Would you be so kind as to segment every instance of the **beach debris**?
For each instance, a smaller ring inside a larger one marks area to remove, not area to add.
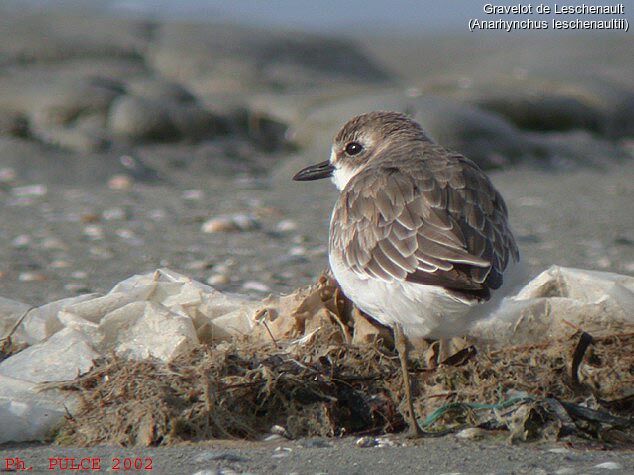
[[[377,447],[381,448],[388,447],[395,447],[399,445],[403,445],[397,443],[388,436],[387,435],[385,436],[381,436],[376,438]]]
[[[134,184],[134,180],[130,176],[123,174],[115,174],[108,180],[107,185],[111,190],[127,190],[131,189]]]
[[[104,233],[103,226],[96,224],[88,224],[83,229],[83,234],[87,236],[92,239],[97,240],[103,239]]]
[[[272,458],[276,458],[276,459],[289,457],[292,451],[292,448],[278,446],[280,447],[276,447],[273,453]]]
[[[255,299],[222,292],[165,268],[120,282],[109,293],[81,295],[36,307],[0,298],[0,425],[11,429],[0,433],[0,442],[44,439],[53,434],[57,443],[78,445],[121,444],[128,446],[166,444],[182,441],[234,437],[260,440],[271,434],[291,439],[359,434],[368,439],[358,443],[384,446],[383,435],[401,431],[405,426],[401,411],[402,385],[389,331],[371,321],[351,305],[329,275],[290,294]],[[575,443],[625,446],[633,442],[631,369],[634,364],[634,277],[553,266],[529,283],[516,297],[504,303],[492,320],[479,323],[469,342],[450,345],[449,355],[440,366],[428,353],[434,348],[421,349],[412,364],[413,377],[420,390],[415,396],[415,408],[427,437],[453,433],[462,438],[476,438],[490,431],[506,433],[511,441],[568,439]]]
[[[571,452],[570,449],[563,447],[557,447],[549,449],[548,448],[548,452],[558,454],[568,454]]]
[[[565,466],[558,469],[553,473],[556,475],[573,475],[578,473],[578,469],[574,467],[567,467]]]
[[[276,231],[284,233],[295,231],[298,229],[298,225],[296,221],[289,219],[285,219],[278,222],[275,227]]]
[[[593,468],[597,469],[614,470],[620,470],[623,468],[622,465],[616,462],[604,462],[594,466]]]
[[[303,246],[301,246],[297,245],[299,246],[293,246],[289,249],[288,254],[290,256],[305,256],[307,253],[307,249]]]
[[[32,184],[34,185],[29,185],[14,187],[11,191],[14,196],[19,197],[39,197],[44,196],[48,193],[48,189],[46,185],[40,184]]]
[[[482,438],[487,435],[487,431],[483,429],[476,427],[469,427],[471,428],[466,428],[456,433],[456,437],[458,438],[472,440],[477,440]]]
[[[355,444],[357,447],[364,448],[374,447],[378,445],[378,440],[374,437],[369,436],[365,436],[356,440]]]
[[[290,436],[285,428],[282,426],[276,424],[272,426],[270,430],[271,434],[277,435],[286,438],[290,438]]]
[[[213,262],[210,261],[206,259],[197,259],[199,260],[194,260],[189,262],[185,264],[185,268],[189,270],[204,270],[211,269],[213,266]]]
[[[42,282],[48,280],[48,277],[44,273],[31,271],[27,271],[25,272],[21,272],[18,276],[18,280],[21,282]]]
[[[211,275],[206,279],[206,283],[212,286],[224,285],[228,284],[230,281],[230,277],[224,274],[216,273]]]
[[[134,246],[141,246],[145,244],[145,241],[141,238],[133,231],[125,228],[115,229],[115,235],[126,242],[128,244]]]
[[[262,282],[256,281],[246,281],[242,286],[242,288],[246,291],[254,291],[264,293],[270,292],[271,291],[270,287]]]
[[[201,227],[202,232],[207,233],[236,232],[241,232],[252,231],[260,228],[260,223],[258,219],[252,215],[240,214],[234,214],[236,215],[220,216],[211,218],[204,222]]]

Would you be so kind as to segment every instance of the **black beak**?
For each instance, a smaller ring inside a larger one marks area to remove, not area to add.
[[[334,167],[331,165],[329,160],[326,160],[317,164],[309,166],[299,171],[293,178],[293,180],[298,181],[308,181],[326,178],[331,177],[334,170]]]

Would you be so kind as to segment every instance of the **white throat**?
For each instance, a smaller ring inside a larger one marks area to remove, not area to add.
[[[360,168],[356,168],[345,163],[340,166],[336,166],[332,174],[331,180],[335,185],[339,191],[343,190],[352,177],[356,175],[360,170]],[[330,163],[333,164],[335,160],[336,156],[334,150],[331,150]]]
[[[331,179],[339,191],[343,190],[352,177],[356,175],[359,170],[352,167],[347,166],[343,166],[334,169]]]

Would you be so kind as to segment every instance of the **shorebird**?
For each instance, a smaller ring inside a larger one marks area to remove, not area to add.
[[[360,115],[349,120],[335,136],[329,159],[301,170],[292,178],[300,182],[330,177],[340,192],[331,216],[329,238],[329,263],[335,278],[345,294],[358,308],[377,321],[393,329],[402,368],[411,432],[421,434],[413,408],[407,363],[407,339],[443,339],[467,334],[471,323],[488,315],[507,293],[510,277],[518,272],[519,252],[508,222],[507,208],[502,197],[482,170],[468,158],[447,150],[430,139],[419,124],[402,113],[381,111]]]

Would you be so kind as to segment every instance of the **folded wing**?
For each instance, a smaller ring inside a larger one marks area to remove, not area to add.
[[[378,166],[368,168],[353,178],[342,193],[331,224],[331,252],[335,249],[341,250],[343,262],[361,278],[376,278],[389,282],[398,280],[421,284],[442,286],[467,298],[486,300],[490,297],[490,290],[499,288],[503,281],[502,275],[509,262],[520,260],[517,246],[508,225],[507,209],[502,198],[484,173],[471,161],[461,156],[445,152],[431,154],[432,158],[425,158],[425,151],[421,150],[418,156],[398,157],[378,161]]]

